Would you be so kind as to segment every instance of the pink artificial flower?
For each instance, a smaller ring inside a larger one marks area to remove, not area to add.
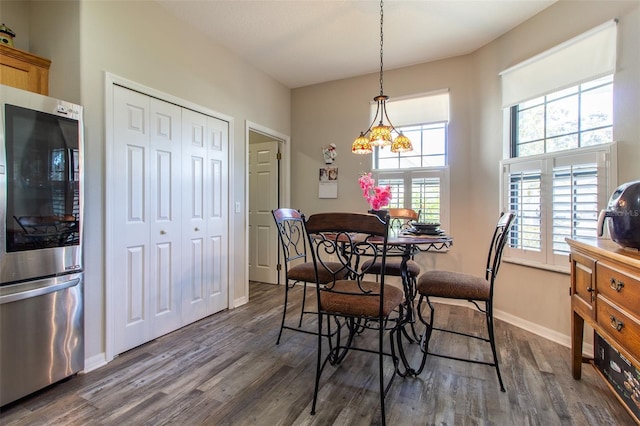
[[[381,186],[375,186],[375,181],[372,177],[370,172],[367,174],[363,174],[359,179],[359,184],[363,192],[364,197],[373,210],[379,210],[383,207],[389,204],[392,197],[390,186],[383,187]]]

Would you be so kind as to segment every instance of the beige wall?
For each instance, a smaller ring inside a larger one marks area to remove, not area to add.
[[[230,143],[230,207],[239,201],[242,213],[230,215],[231,235],[244,236],[246,227],[245,184],[246,169],[245,146],[245,121],[249,120],[286,134],[290,131],[290,103],[289,90],[269,77],[244,63],[232,53],[217,46],[200,34],[183,25],[154,2],[84,1],[81,10],[82,102],[87,111],[86,142],[96,148],[87,162],[97,166],[87,181],[97,187],[104,188],[105,179],[109,179],[108,170],[106,176],[102,159],[104,154],[104,72],[106,71],[186,100],[234,118]],[[247,266],[245,238],[230,238],[230,276],[235,280],[229,284],[234,300],[248,299],[246,270]],[[104,282],[103,277],[104,253],[96,253],[87,263],[87,286],[94,286],[89,296],[93,298],[89,307],[98,309],[103,299]],[[91,241],[104,243],[103,191],[88,198],[86,226],[91,225],[88,218],[96,218]],[[102,341],[89,341],[87,356],[102,349]],[[94,329],[101,329],[97,320]]]
[[[619,182],[640,179],[640,124],[637,118],[640,107],[639,2],[590,1],[580,2],[562,0],[473,54],[384,72],[384,89],[388,96],[399,97],[442,89],[450,89],[451,116],[449,135],[451,186],[450,232],[455,238],[454,248],[447,254],[430,255],[421,261],[426,268],[445,267],[468,272],[481,273],[485,259],[488,239],[500,209],[499,194],[500,166],[504,145],[499,72],[614,17],[619,18],[619,68],[615,83],[615,113],[614,134],[619,143]],[[292,177],[292,206],[308,214],[332,210],[366,210],[367,206],[361,195],[357,180],[359,173],[369,171],[371,157],[350,154],[352,140],[368,125],[368,103],[378,92],[378,73],[292,90]],[[504,263],[499,277],[495,301],[498,316],[567,345],[570,328],[569,275]],[[321,147],[332,142],[338,146],[339,198],[328,200],[317,198],[317,169],[322,166]]]
[[[23,22],[22,17],[27,12],[30,19],[13,31],[19,32],[22,28],[29,33],[29,44],[22,48],[52,59],[50,95],[83,104],[85,111],[85,286],[85,316],[86,358],[95,365],[105,353],[105,210],[105,184],[110,178],[109,171],[105,170],[105,71],[233,118],[230,143],[230,205],[241,203],[242,213],[230,215],[231,235],[241,236],[230,240],[231,277],[235,280],[229,285],[236,301],[247,297],[247,266],[245,238],[246,220],[245,189],[245,121],[256,123],[286,135],[290,134],[290,90],[182,23],[154,1],[92,1],[75,1],[11,2],[0,10],[16,14],[16,20],[8,13],[1,16],[7,22]]]

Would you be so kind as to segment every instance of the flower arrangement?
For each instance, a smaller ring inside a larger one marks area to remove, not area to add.
[[[392,197],[390,186],[383,187],[381,186],[375,186],[375,181],[372,177],[370,172],[361,176],[358,181],[363,193],[364,197],[370,206],[372,210],[379,210],[384,206],[388,205]]]

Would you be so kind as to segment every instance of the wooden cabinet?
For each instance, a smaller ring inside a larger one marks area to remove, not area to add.
[[[580,379],[581,373],[583,342],[583,330],[585,321],[613,348],[629,361],[636,368],[640,368],[640,255],[638,251],[624,249],[610,240],[600,240],[596,242],[586,242],[566,239],[571,249],[571,296],[572,316],[571,320],[572,334],[571,342],[572,362],[572,374],[575,379]],[[639,419],[630,411],[636,422]]]
[[[49,69],[51,61],[21,50],[0,44],[0,84],[15,87],[44,95],[48,95],[49,87]]]

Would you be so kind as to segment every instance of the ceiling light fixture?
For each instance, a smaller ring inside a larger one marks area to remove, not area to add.
[[[352,152],[358,154],[369,154],[373,152],[373,147],[380,147],[391,146],[391,151],[395,153],[411,151],[413,150],[412,144],[408,137],[394,127],[387,114],[386,103],[389,97],[383,93],[383,1],[381,0],[380,5],[380,95],[373,98],[377,105],[376,114],[370,126],[365,132],[361,132],[359,137],[355,139],[352,145]],[[399,136],[392,140],[392,132]],[[384,125],[384,119],[388,123]]]

